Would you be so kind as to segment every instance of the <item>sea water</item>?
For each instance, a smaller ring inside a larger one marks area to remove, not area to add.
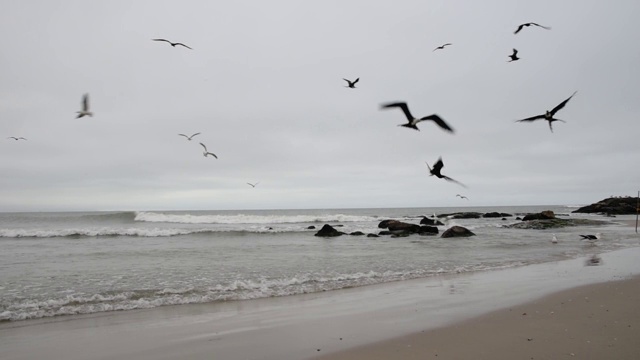
[[[446,274],[491,270],[580,257],[639,245],[633,229],[620,223],[631,218],[570,213],[572,206],[523,206],[517,207],[278,210],[234,211],[160,211],[37,213],[0,213],[0,321],[7,321],[183,304],[242,300],[326,291]],[[449,220],[439,228],[440,232],[453,225],[462,225],[477,234],[469,238],[441,238],[440,236],[376,237],[345,235],[333,239],[313,236],[322,225],[329,224],[344,232],[379,233],[378,223],[388,218],[417,224],[425,215],[460,212],[508,212],[512,217]],[[514,217],[550,209],[559,217],[596,219],[609,221],[607,225],[546,230],[511,229],[502,226],[518,222]],[[594,243],[582,241],[579,234],[593,234],[602,232],[602,239]],[[554,233],[558,240],[557,245],[551,242]]]

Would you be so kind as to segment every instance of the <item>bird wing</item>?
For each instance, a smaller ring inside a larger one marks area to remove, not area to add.
[[[443,175],[441,176],[446,180],[457,183],[458,184],[466,188],[467,186],[458,181],[451,178],[447,176]]]
[[[208,151],[206,147],[203,143],[200,142],[199,144],[204,148],[205,152],[209,152]]]
[[[430,173],[432,173],[432,169],[426,161],[425,160],[425,164],[426,164],[428,168]]]
[[[518,34],[518,32],[520,32],[523,28],[525,25],[526,24],[522,24],[520,25],[519,25],[517,29],[514,33],[514,34]]]
[[[419,119],[419,121],[430,120],[432,120],[439,126],[445,130],[452,132],[454,131],[444,120],[437,115],[433,114]]]
[[[551,132],[553,133],[552,122],[553,121],[549,121],[549,127]]]
[[[533,23],[533,22],[529,24],[533,25],[549,30],[552,28],[544,26],[543,26],[539,24],[535,23]]]
[[[178,134],[179,136],[183,136],[188,139],[189,137],[187,135],[183,134]]]
[[[359,80],[359,78],[358,78],[353,82],[354,86]]]
[[[518,52],[518,50],[514,48],[513,51],[513,52],[512,56],[516,56]]]
[[[207,154],[209,154],[213,156],[214,158],[218,159],[218,157],[213,153],[207,152]]]
[[[545,115],[539,115],[535,116],[519,120],[516,120],[516,122],[531,122],[540,119],[544,119],[545,117]]]
[[[83,111],[88,111],[89,109],[89,95],[87,94],[86,93],[83,97],[83,103],[82,101]]]
[[[172,44],[171,41],[164,39],[151,39],[154,41],[161,41],[166,42],[170,44]]]
[[[410,121],[414,119],[408,108],[408,105],[404,102],[400,102],[396,103],[391,103],[383,105],[381,106],[384,108],[400,107],[409,121]]]
[[[551,110],[550,112],[552,116],[556,114],[555,113],[563,108],[567,103],[577,92],[576,90],[569,98],[568,98]]]
[[[347,82],[349,84],[351,84],[351,81],[347,79],[343,78],[343,80]]]
[[[175,43],[175,45],[179,45],[187,48],[193,50],[192,48],[182,43]]]
[[[200,133],[195,133],[188,138],[190,139],[197,135],[202,134]]]

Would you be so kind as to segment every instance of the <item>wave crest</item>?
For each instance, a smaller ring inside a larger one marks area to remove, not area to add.
[[[136,212],[135,221],[146,222],[178,223],[191,224],[277,224],[300,223],[347,222],[366,222],[379,220],[379,217],[369,216],[360,216],[341,214],[313,215],[247,215],[243,214],[231,215],[203,215],[181,214],[167,214],[151,212]]]

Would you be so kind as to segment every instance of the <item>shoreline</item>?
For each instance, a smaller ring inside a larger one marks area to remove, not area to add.
[[[170,306],[89,316],[70,316],[62,318],[30,320],[0,324],[0,359],[44,358],[89,359],[125,358],[141,360],[183,358],[197,359],[224,358],[268,359],[304,359],[347,350],[462,322],[491,312],[529,302],[559,291],[584,285],[631,278],[640,274],[640,265],[636,260],[640,255],[640,247],[635,247],[602,254],[603,262],[600,266],[585,266],[584,258],[483,272],[431,277],[321,293],[223,303]]]

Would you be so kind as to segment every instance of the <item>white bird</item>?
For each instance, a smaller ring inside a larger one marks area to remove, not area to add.
[[[80,118],[84,116],[88,116],[92,117],[93,113],[89,111],[89,96],[88,94],[84,94],[82,102],[82,109],[81,111],[77,111],[77,115],[78,114],[76,118]]]
[[[27,139],[23,137],[16,137],[12,136],[7,138],[8,139],[13,139],[17,141],[18,140],[24,140],[26,141]]]
[[[180,136],[185,136],[183,137],[187,138],[187,140],[191,141],[193,137],[196,137],[194,136],[198,135],[202,133],[196,133],[190,136],[188,136],[184,134],[177,134]]]
[[[206,147],[203,143],[200,143],[200,144],[204,149],[203,156],[206,157],[209,155],[211,155],[217,159],[217,156],[214,154],[210,152],[209,153]]]
[[[553,234],[553,236],[551,240],[551,241],[553,244],[557,244],[558,242],[558,240],[555,234]]]

